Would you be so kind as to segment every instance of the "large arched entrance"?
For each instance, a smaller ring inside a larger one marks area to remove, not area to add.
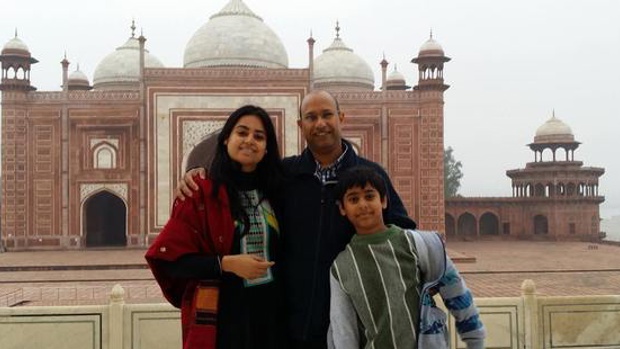
[[[477,236],[477,226],[475,217],[469,213],[463,213],[458,219],[457,234],[460,236]]]
[[[86,247],[99,247],[126,246],[127,241],[126,236],[126,207],[122,199],[107,191],[103,191],[89,198],[84,204],[84,225],[84,234]]]
[[[538,235],[543,234],[547,234],[548,232],[548,221],[546,217],[542,215],[536,215],[534,218],[534,234]]]
[[[480,235],[499,235],[499,221],[496,215],[490,212],[486,212],[481,216],[479,224],[480,228]]]

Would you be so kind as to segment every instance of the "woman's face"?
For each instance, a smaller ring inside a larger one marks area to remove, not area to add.
[[[265,129],[259,117],[255,115],[245,115],[239,119],[233,128],[231,133],[224,143],[227,147],[227,152],[231,159],[241,164],[241,168],[243,172],[251,172],[255,170],[258,164],[263,158],[266,152],[267,138]]]

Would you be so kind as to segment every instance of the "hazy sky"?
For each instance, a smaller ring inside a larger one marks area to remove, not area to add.
[[[288,51],[290,68],[307,67],[307,39],[311,31],[316,40],[315,55],[332,43],[336,19],[340,21],[341,37],[346,44],[367,61],[376,72],[375,86],[380,84],[380,61],[384,52],[392,70],[394,63],[412,86],[417,80],[416,66],[410,62],[432,29],[434,37],[452,60],[444,69],[445,81],[452,86],[445,94],[445,145],[455,148],[454,156],[463,163],[464,176],[460,193],[466,196],[511,196],[510,181],[504,171],[523,167],[535,157],[526,145],[532,142],[536,129],[551,117],[552,112],[571,127],[577,141],[583,143],[574,155],[587,166],[604,167],[607,173],[601,178],[599,192],[607,198],[600,211],[604,218],[620,214],[620,131],[617,125],[620,117],[620,0],[423,0],[311,0],[244,0],[280,37]],[[161,1],[123,0],[56,1],[14,1],[0,12],[0,41],[2,45],[13,37],[15,29],[39,63],[32,68],[31,81],[40,90],[60,90],[62,71],[59,63],[65,51],[74,71],[77,62],[92,82],[93,73],[100,60],[126,41],[130,34],[129,26],[133,17],[147,39],[147,48],[168,67],[181,67],[185,46],[195,31],[226,4],[228,0],[195,1],[191,0]]]

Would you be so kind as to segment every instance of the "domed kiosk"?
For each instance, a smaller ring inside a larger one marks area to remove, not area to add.
[[[21,90],[30,91],[37,89],[30,84],[30,73],[31,65],[39,61],[32,57],[28,47],[22,40],[18,38],[16,30],[14,38],[10,40],[4,45],[0,54],[0,61],[2,64],[2,79],[0,85],[0,90]]]

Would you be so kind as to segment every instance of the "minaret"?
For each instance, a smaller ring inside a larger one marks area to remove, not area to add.
[[[68,68],[70,64],[70,63],[67,59],[66,52],[63,59],[61,62],[63,72],[62,79],[62,88],[64,92],[68,91]]]
[[[28,91],[37,90],[30,83],[30,73],[31,65],[38,62],[31,54],[27,46],[18,38],[16,29],[14,38],[5,44],[0,54],[0,60],[2,67],[2,79],[0,85],[0,90],[15,90]]]
[[[385,54],[383,54],[383,58],[380,63],[381,67],[382,75],[382,80],[381,89],[382,91],[386,91],[387,71],[388,62],[385,57]]]
[[[313,38],[312,31],[310,33],[310,37],[307,39],[309,56],[309,62],[308,66],[309,74],[309,82],[308,89],[309,91],[313,89],[314,79],[314,47],[315,39]]]
[[[431,30],[429,39],[422,45],[417,56],[410,61],[413,63],[418,64],[419,78],[418,85],[414,86],[414,90],[437,90],[444,91],[449,88],[449,85],[444,84],[443,71],[444,63],[449,61],[452,59],[445,56],[443,49],[440,44],[435,41]]]

